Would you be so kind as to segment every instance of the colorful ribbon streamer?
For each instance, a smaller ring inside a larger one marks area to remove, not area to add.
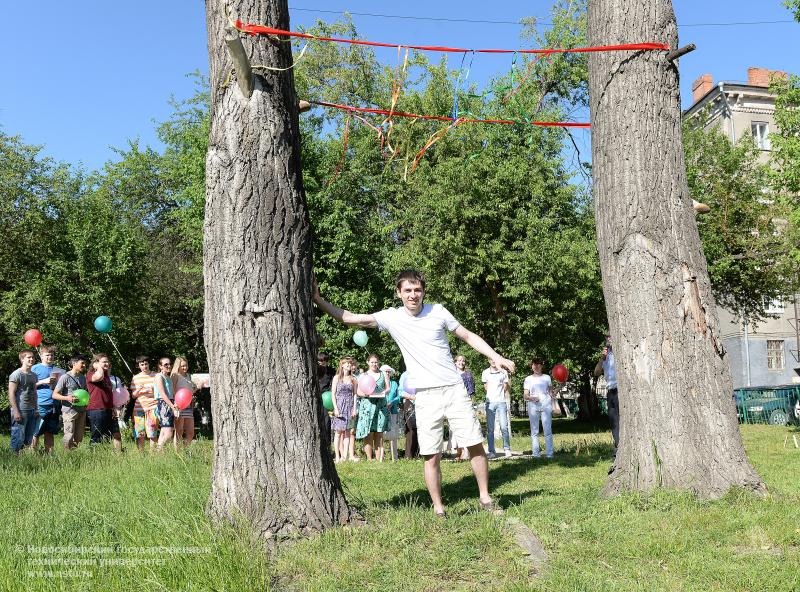
[[[564,49],[474,49],[437,46],[429,46],[376,42],[361,40],[317,36],[305,33],[288,31],[260,25],[246,23],[236,20],[235,25],[237,29],[252,35],[272,35],[301,38],[315,40],[378,47],[404,48],[417,50],[456,53],[474,52],[479,53],[511,53],[536,54],[571,53],[614,51],[660,50],[669,51],[670,45],[662,43],[642,43],[611,45]]]

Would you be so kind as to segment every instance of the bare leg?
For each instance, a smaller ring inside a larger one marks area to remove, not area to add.
[[[122,452],[122,448],[121,435],[118,431],[112,434],[112,442],[115,452]]]
[[[434,512],[438,514],[444,513],[445,510],[441,498],[441,474],[440,465],[441,453],[434,455],[425,455],[424,473],[425,482],[432,501]]]
[[[45,433],[44,436],[45,448],[45,452],[48,453],[52,452],[53,447],[54,443],[54,434],[50,433]]]
[[[355,430],[350,430],[349,435],[349,458],[354,461],[358,460],[355,453]]]
[[[176,417],[175,420],[175,427],[173,435],[173,441],[177,450],[177,445],[179,440],[183,440],[184,426],[184,418]]]
[[[195,422],[194,417],[190,418],[186,417],[184,421],[185,430],[183,444],[188,447],[190,445],[194,438],[195,427],[194,422]]]
[[[488,463],[482,442],[468,448],[472,469],[478,485],[479,491],[479,498],[482,503],[487,503],[491,502],[491,496],[489,495],[488,478]]]
[[[373,460],[372,433],[368,433],[364,439],[364,443],[363,447],[365,455],[368,460]]]
[[[167,441],[172,440],[173,432],[173,428],[169,427],[163,427],[161,430],[158,441],[158,450],[161,451],[163,450],[163,446]]]
[[[334,439],[333,443],[335,455],[335,463],[341,462],[341,457],[340,448],[342,432],[338,431],[334,431]]]
[[[340,446],[339,444],[340,452],[339,457],[343,461],[348,459],[350,448],[350,433],[346,430],[341,432],[340,433]]]
[[[389,441],[390,442],[390,446],[391,458],[393,462],[398,460],[398,445],[397,440],[396,438]]]
[[[376,460],[383,463],[384,457],[383,434],[382,432],[376,432],[372,434],[372,438],[374,443],[374,448]]]

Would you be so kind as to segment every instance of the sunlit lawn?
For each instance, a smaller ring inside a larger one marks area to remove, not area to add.
[[[556,420],[556,458],[550,461],[521,458],[491,462],[491,484],[508,517],[517,517],[539,535],[550,559],[539,575],[513,542],[506,519],[477,511],[476,487],[467,463],[443,462],[443,491],[451,516],[445,521],[433,519],[423,482],[421,461],[343,464],[338,466],[349,500],[366,516],[366,525],[336,529],[286,547],[269,559],[244,532],[214,531],[203,512],[209,493],[211,442],[198,442],[189,455],[139,455],[132,450],[120,458],[106,449],[16,457],[9,452],[7,435],[0,445],[2,520],[0,527],[0,590],[423,590],[800,590],[800,450],[783,446],[786,429],[767,426],[742,427],[749,456],[772,492],[765,500],[738,491],[715,503],[672,492],[603,499],[598,494],[609,466],[610,438],[608,432],[567,420]],[[530,449],[526,420],[516,420],[513,449]]]

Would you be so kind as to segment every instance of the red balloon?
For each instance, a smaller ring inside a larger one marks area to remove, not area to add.
[[[36,329],[30,329],[25,332],[24,337],[24,341],[30,346],[34,347],[38,347],[41,343],[43,339],[42,333]]]
[[[193,393],[190,389],[183,387],[185,388],[178,389],[175,395],[175,402],[179,409],[183,410],[187,408],[191,405]]]
[[[561,383],[565,382],[568,378],[569,374],[567,368],[562,364],[555,364],[551,370],[551,375],[556,381]]]

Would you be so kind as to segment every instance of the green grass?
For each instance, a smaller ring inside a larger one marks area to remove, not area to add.
[[[423,482],[421,461],[344,464],[338,466],[349,500],[367,517],[365,526],[341,528],[290,545],[268,558],[244,532],[214,530],[203,513],[209,490],[211,443],[199,441],[189,455],[139,455],[131,449],[121,458],[105,447],[96,451],[81,449],[72,454],[12,456],[7,437],[1,443],[0,590],[334,590],[338,591],[521,590],[571,591],[576,590],[800,590],[800,449],[782,447],[786,430],[769,426],[742,427],[748,454],[772,492],[764,500],[736,490],[717,502],[698,501],[686,494],[663,491],[650,495],[625,495],[608,501],[598,496],[609,466],[610,434],[567,420],[556,420],[556,458],[551,461],[522,459],[491,462],[491,488],[508,514],[527,524],[541,539],[550,558],[542,574],[533,579],[529,565],[514,544],[506,520],[477,511],[477,489],[467,463],[443,462],[443,491],[451,517],[446,521],[433,519]],[[525,421],[515,421],[514,449],[530,448]],[[100,547],[59,553],[49,547]],[[123,564],[100,566],[109,556]],[[68,577],[42,576],[39,571],[52,571]],[[61,565],[42,565],[47,560],[62,561]],[[575,456],[578,441],[583,451]]]

